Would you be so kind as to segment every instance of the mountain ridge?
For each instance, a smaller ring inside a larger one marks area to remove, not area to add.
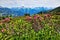
[[[42,11],[44,12],[45,11],[51,10],[51,7],[50,9],[48,8],[41,7],[29,8],[22,7],[18,8],[12,8],[0,7],[0,13],[7,14],[9,15],[12,14],[15,16],[22,16],[26,13],[30,13],[28,14],[32,15]]]

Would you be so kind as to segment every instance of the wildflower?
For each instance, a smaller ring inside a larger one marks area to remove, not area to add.
[[[34,15],[34,19],[35,19],[39,18],[39,15]]]
[[[49,20],[51,18],[51,14],[45,14],[44,17],[44,19],[48,18]]]
[[[51,17],[51,15],[50,14],[46,14],[43,16],[47,17]]]
[[[3,32],[4,32],[4,28],[0,31]]]
[[[6,21],[10,21],[10,18],[5,18],[4,20]]]
[[[3,22],[9,22],[10,20],[10,18],[5,18],[5,19],[1,21]]]
[[[28,16],[26,16],[26,20],[28,21],[31,21],[32,19],[32,17]]]
[[[40,16],[39,19],[41,22],[44,18]]]

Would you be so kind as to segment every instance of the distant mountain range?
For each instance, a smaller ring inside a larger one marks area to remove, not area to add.
[[[30,13],[28,14],[32,15],[42,11],[43,12],[48,12],[46,11],[52,10],[52,8],[42,7],[29,8],[22,7],[18,8],[11,8],[1,7],[0,5],[0,14],[5,15],[11,15],[11,14],[15,16],[22,16],[26,13]]]

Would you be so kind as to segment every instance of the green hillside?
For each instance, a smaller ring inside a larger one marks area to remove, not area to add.
[[[60,40],[60,15],[56,15],[46,14],[39,14],[41,15],[37,14],[36,15],[30,16],[14,17],[15,18],[10,17],[6,18],[0,20],[0,40]]]
[[[58,8],[55,8],[49,12],[51,13],[60,15],[60,7],[56,7]]]

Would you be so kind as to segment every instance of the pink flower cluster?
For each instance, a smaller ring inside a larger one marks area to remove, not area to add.
[[[34,19],[36,19],[40,17],[39,15],[34,15]]]
[[[4,28],[0,31],[3,32],[4,32]]]
[[[39,15],[35,15],[34,18],[35,20],[38,19],[41,21],[44,19]]]
[[[51,14],[46,14],[43,16],[47,17],[51,17]]]
[[[28,21],[31,21],[32,19],[32,17],[28,16],[26,16],[26,20]]]
[[[9,22],[10,20],[10,18],[6,18],[1,21],[3,22]]]
[[[44,17],[45,20],[46,18],[49,19],[51,18],[51,14],[45,14]]]
[[[43,17],[40,16],[39,19],[41,22],[43,19]]]

